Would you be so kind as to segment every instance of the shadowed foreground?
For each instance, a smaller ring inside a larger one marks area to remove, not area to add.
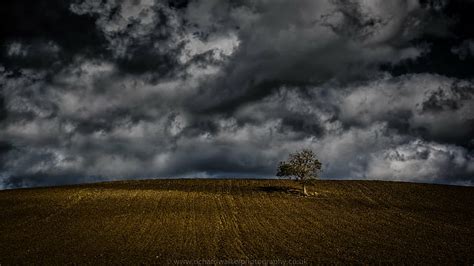
[[[310,263],[321,262],[414,262],[433,263],[448,262],[474,264],[474,188],[434,185],[369,181],[320,181],[308,191],[318,191],[318,196],[299,197],[295,183],[285,180],[148,180],[104,183],[63,187],[0,191],[0,264],[23,263],[69,263],[159,263],[262,262]],[[246,261],[232,261],[239,258]]]

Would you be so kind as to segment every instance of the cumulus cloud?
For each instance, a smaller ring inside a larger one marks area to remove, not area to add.
[[[473,185],[471,178],[474,174],[474,159],[472,154],[470,154],[463,148],[451,145],[445,145],[417,140],[371,155],[373,156],[369,159],[367,174],[373,178],[393,180],[428,182],[445,182],[464,185]]]
[[[24,29],[23,35],[7,31],[2,38],[0,65],[0,188],[72,183],[125,178],[160,177],[274,177],[276,164],[296,149],[312,147],[324,163],[323,178],[379,179],[462,184],[472,185],[474,132],[473,89],[472,78],[452,76],[447,73],[429,71],[423,60],[434,57],[443,41],[435,42],[431,38],[455,38],[456,32],[447,30],[457,25],[447,10],[453,10],[448,3],[410,0],[387,3],[381,0],[357,1],[209,1],[92,1],[52,1],[49,5],[59,15],[44,18],[45,22],[24,24],[16,17],[7,17]],[[444,54],[457,62],[471,62],[449,47]],[[77,36],[61,32],[61,24],[70,26]]]
[[[243,102],[257,100],[269,94],[280,85],[316,85],[334,79],[345,82],[375,75],[380,64],[395,64],[408,60],[414,60],[423,54],[427,48],[422,45],[413,45],[409,42],[423,34],[422,21],[432,15],[429,9],[424,9],[419,5],[398,1],[394,4],[397,8],[384,4],[380,1],[368,1],[366,5],[354,2],[324,1],[300,1],[297,5],[284,1],[275,1],[267,5],[265,1],[258,1],[251,5],[232,8],[228,11],[231,20],[222,25],[213,26],[218,29],[234,24],[239,25],[238,33],[240,44],[233,58],[216,79],[204,84],[208,88],[202,96],[203,101],[197,101],[198,109],[231,109]],[[207,21],[196,20],[196,24],[205,28]],[[205,4],[209,10],[220,9],[215,6]],[[209,102],[210,94],[220,94]]]
[[[471,140],[473,133],[473,127],[469,126],[473,123],[474,113],[472,106],[474,94],[473,83],[467,81],[448,78],[443,76],[426,74],[400,76],[396,78],[388,77],[362,85],[350,90],[341,107],[341,120],[346,123],[363,126],[369,125],[375,122],[385,121],[392,128],[404,134],[416,135],[423,138],[440,142],[456,143],[467,145]]]

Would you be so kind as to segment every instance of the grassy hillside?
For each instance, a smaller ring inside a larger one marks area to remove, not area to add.
[[[301,197],[294,191],[297,187],[293,182],[282,180],[150,180],[104,183],[78,186],[0,191],[0,264],[37,262],[42,263],[127,263],[131,262],[162,263],[210,262],[193,259],[218,260],[231,263],[233,258],[253,261],[310,263],[319,262],[422,262],[427,263],[456,262],[466,264],[474,264],[474,188],[434,185],[369,181],[320,181],[311,189],[320,193],[313,197]]]

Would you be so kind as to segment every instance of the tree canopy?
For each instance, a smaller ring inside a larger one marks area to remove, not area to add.
[[[286,177],[300,181],[303,185],[304,194],[306,194],[306,188],[305,184],[312,180],[320,178],[318,177],[322,167],[322,163],[317,159],[316,154],[312,150],[308,149],[302,149],[304,150],[290,154],[288,160],[280,162],[278,169],[277,176],[282,177]]]

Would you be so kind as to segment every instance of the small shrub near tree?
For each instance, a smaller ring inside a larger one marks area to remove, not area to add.
[[[312,150],[308,149],[304,149],[300,151],[290,154],[288,160],[280,162],[278,167],[277,176],[280,177],[286,177],[298,181],[302,186],[304,195],[308,195],[306,187],[308,184],[317,179],[319,179],[319,174],[321,170],[322,166],[321,162],[317,159],[316,155]]]

